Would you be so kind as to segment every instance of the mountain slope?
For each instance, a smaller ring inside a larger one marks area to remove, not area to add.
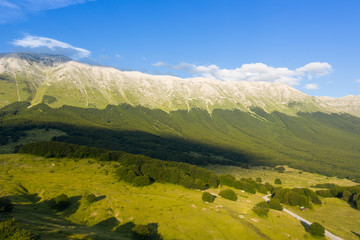
[[[249,111],[254,107],[260,107],[269,113],[277,111],[292,115],[300,111],[305,112],[344,112],[360,116],[360,99],[352,103],[351,107],[345,107],[351,99],[318,98],[312,97],[286,85],[277,83],[257,82],[223,82],[218,80],[201,78],[186,79],[170,76],[158,76],[135,72],[125,72],[109,67],[93,66],[73,61],[65,57],[59,56],[31,54],[6,54],[0,56],[0,107],[16,101],[29,101],[34,105],[44,102],[53,107],[59,107],[65,105],[81,107],[93,107],[102,109],[110,104],[115,105],[126,103],[133,106],[140,105],[153,109],[160,109],[168,112],[178,110],[189,110],[195,108],[205,109],[210,113],[215,109],[238,109],[244,111]]]

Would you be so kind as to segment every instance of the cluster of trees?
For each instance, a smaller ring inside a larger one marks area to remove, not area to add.
[[[229,200],[236,201],[237,201],[238,198],[236,194],[233,190],[229,189],[223,189],[225,190],[221,190],[219,194],[222,197]]]
[[[279,210],[277,211],[282,211],[283,209],[283,208],[279,200],[274,198],[269,201],[270,202],[263,201],[257,204],[252,208],[253,212],[254,212],[259,216],[267,216],[270,209]]]
[[[17,151],[20,153],[28,153],[49,158],[52,157],[61,158],[65,157],[70,158],[98,158],[98,159],[102,158],[106,159],[108,155],[107,151],[99,148],[83,146],[72,144],[60,142],[37,142],[35,143],[30,143],[23,146]],[[119,151],[119,156],[121,153]],[[101,156],[104,155],[104,157]]]
[[[140,155],[124,154],[120,161],[121,165],[116,171],[116,175],[121,179],[136,186],[145,186],[150,184],[153,182],[169,183],[181,185],[188,188],[200,189],[204,189],[207,187],[217,187],[219,183],[218,176],[214,173],[208,170],[192,165],[186,163],[170,162],[153,159]]]
[[[320,204],[322,203],[317,194],[313,191],[309,189],[305,188],[295,188],[291,189],[287,188],[275,188],[273,192],[273,198],[278,199],[281,203],[292,206],[303,206],[308,208],[312,208],[311,202],[312,203],[316,204]]]
[[[257,204],[252,208],[253,212],[254,212],[259,216],[267,216],[270,209],[270,208],[267,202],[265,201],[263,201]]]
[[[360,210],[360,185],[348,187],[343,187],[333,184],[323,185],[319,185],[319,184],[314,187],[325,188],[329,188],[327,189],[317,190],[316,192],[319,196],[326,197],[334,197],[342,199],[350,204]]]
[[[260,193],[266,194],[269,191],[271,191],[275,188],[269,183],[267,183],[263,184],[250,178],[241,178],[240,180],[234,179],[236,178],[230,175],[221,175],[219,176],[220,184],[232,187],[233,187],[237,189],[243,190],[248,193],[255,194],[257,190]],[[256,179],[261,181],[261,178]]]

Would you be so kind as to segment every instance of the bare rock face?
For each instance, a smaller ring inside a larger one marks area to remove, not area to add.
[[[199,108],[204,109],[211,113],[215,109],[237,109],[250,112],[253,107],[258,107],[267,112],[277,111],[293,115],[300,111],[305,112],[342,112],[360,116],[360,96],[347,96],[342,98],[312,97],[284,84],[263,82],[249,82],[221,81],[213,79],[199,78],[184,79],[172,76],[159,76],[146,74],[138,72],[121,71],[110,67],[94,66],[77,62],[63,56],[43,54],[26,53],[0,54],[0,108],[16,101],[29,101],[33,105],[44,102],[53,107],[59,107],[63,105],[86,107],[104,108],[110,104],[116,105],[124,103],[132,105],[140,105],[154,109],[161,109],[165,111],[184,110],[189,110],[193,108]]]

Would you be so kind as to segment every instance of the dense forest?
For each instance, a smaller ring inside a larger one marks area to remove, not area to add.
[[[0,124],[1,144],[17,140],[22,136],[24,130],[35,128],[58,129],[66,133],[66,135],[57,137],[53,140],[113,150],[125,151],[136,154],[141,154],[154,158],[200,165],[213,164],[219,164],[238,165],[244,167],[252,165],[263,165],[272,166],[284,164],[306,171],[319,173],[331,176],[345,177],[357,181],[360,177],[360,164],[358,156],[360,155],[360,118],[346,114],[300,113],[296,116],[290,116],[277,112],[269,114],[258,108],[253,108],[251,113],[234,110],[214,110],[211,115],[204,110],[196,109],[189,111],[176,111],[168,113],[160,110],[153,110],[140,106],[134,107],[126,104],[117,106],[109,105],[106,109],[81,108],[66,106],[54,109],[44,104],[40,104],[29,108],[30,104],[26,102],[17,102],[0,109]]]

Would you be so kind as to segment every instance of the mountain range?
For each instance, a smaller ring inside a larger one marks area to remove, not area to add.
[[[286,165],[307,171],[348,178],[360,181],[360,96],[346,96],[341,98],[319,97],[310,96],[289,86],[277,83],[259,82],[235,82],[201,78],[184,79],[172,76],[157,76],[133,71],[121,71],[112,67],[94,66],[77,62],[63,56],[27,53],[0,54],[0,126],[1,144],[6,144],[27,134],[23,131],[34,128],[57,129],[65,133],[61,136],[55,136],[53,140],[145,155],[164,160],[186,162],[199,165],[216,164],[240,165],[245,167],[253,165],[265,165],[269,166]]]
[[[160,109],[167,112],[179,110],[188,110],[198,108],[206,110],[210,113],[215,109],[237,109],[248,112],[254,107],[258,107],[269,113],[276,111],[292,115],[301,112],[348,113],[360,117],[360,96],[346,96],[341,98],[321,97],[312,97],[289,86],[280,83],[258,82],[224,81],[202,78],[183,79],[178,77],[161,75],[151,75],[134,71],[121,71],[112,67],[94,66],[74,61],[64,56],[28,53],[0,54],[0,108],[16,101],[28,101],[35,105],[43,102],[52,107],[58,108],[64,105],[86,108],[94,108],[103,109],[108,105],[129,104],[134,107],[138,105],[154,109]]]

